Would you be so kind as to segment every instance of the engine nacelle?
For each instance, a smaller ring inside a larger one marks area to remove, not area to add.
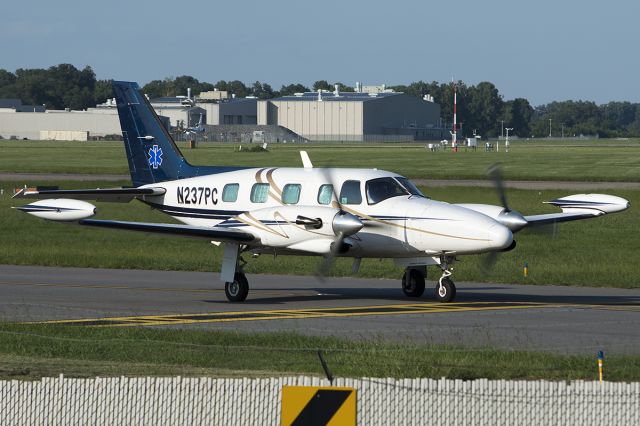
[[[263,244],[275,247],[282,247],[319,254],[328,254],[331,250],[331,244],[338,235],[347,236],[357,233],[363,226],[362,222],[352,214],[343,212],[333,207],[297,206],[286,205],[256,210],[244,213],[232,219],[231,222],[241,222],[250,227],[250,232],[257,236]]]
[[[528,225],[526,219],[518,212],[514,210],[507,210],[503,207],[493,205],[479,204],[457,204],[455,205],[476,211],[490,217],[505,226],[509,228],[512,232],[516,232]]]
[[[480,204],[474,204],[469,203],[465,204],[454,204],[461,207],[462,207],[481,213],[494,219],[497,219],[500,215],[504,213],[505,211],[504,207],[494,205]]]
[[[21,207],[15,208],[29,214],[43,219],[55,221],[68,222],[76,221],[93,216],[97,212],[97,208],[93,205],[85,201],[70,199],[48,199],[37,201]]]

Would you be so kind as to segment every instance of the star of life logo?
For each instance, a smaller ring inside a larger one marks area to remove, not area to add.
[[[162,163],[163,159],[162,158],[163,153],[162,149],[157,146],[159,145],[154,145],[148,150],[149,157],[148,161],[149,165],[153,167],[153,169],[158,169],[158,168]]]

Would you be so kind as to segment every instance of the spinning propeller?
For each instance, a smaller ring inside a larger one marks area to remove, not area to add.
[[[488,169],[488,176],[492,179],[499,198],[504,211],[499,214],[496,220],[508,228],[514,233],[524,228],[528,223],[526,219],[517,211],[510,208],[507,201],[506,193],[500,164],[493,164]],[[480,270],[485,274],[488,274],[496,264],[500,251],[493,251],[481,257]],[[516,245],[515,239],[509,248],[502,250],[505,251],[512,250]]]
[[[336,199],[333,203],[338,207],[338,212],[332,222],[332,227],[335,234],[334,240],[330,246],[330,252],[320,263],[316,272],[316,276],[322,281],[335,263],[335,259],[338,254],[345,253],[349,250],[350,245],[345,242],[345,238],[358,232],[364,227],[364,223],[355,215],[345,211],[336,192],[336,186],[331,176],[328,168],[321,169],[326,181],[331,185],[332,191],[332,199]]]

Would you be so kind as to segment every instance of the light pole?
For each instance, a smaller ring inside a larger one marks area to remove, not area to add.
[[[504,120],[501,120],[501,137],[504,138]]]
[[[506,132],[505,147],[506,152],[508,152],[509,146],[509,131],[513,130],[513,128],[505,128]]]
[[[551,138],[552,136],[551,129],[551,125],[552,119],[549,119],[549,136],[547,137]]]
[[[561,123],[561,138],[564,139],[564,123]]]

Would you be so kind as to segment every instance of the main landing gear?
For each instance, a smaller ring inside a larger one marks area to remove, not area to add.
[[[418,297],[422,296],[425,290],[425,282],[426,268],[418,269],[411,268],[407,268],[403,276],[402,281],[402,289],[405,295],[409,297]]]
[[[241,302],[245,301],[249,292],[249,285],[246,276],[243,272],[236,272],[234,275],[234,280],[231,282],[225,282],[225,294],[227,298],[230,302]]]
[[[425,290],[426,267],[407,267],[402,279],[402,290],[407,297],[421,297]],[[442,258],[440,264],[442,274],[437,283],[435,290],[436,300],[443,303],[451,302],[455,299],[456,293],[456,287],[451,277],[452,273],[449,264],[454,259]]]
[[[225,243],[224,247],[222,264],[220,276],[222,281],[225,282],[225,295],[230,302],[242,302],[246,300],[249,292],[249,286],[247,278],[242,269],[246,263],[240,256],[242,248],[239,244],[229,243]]]

